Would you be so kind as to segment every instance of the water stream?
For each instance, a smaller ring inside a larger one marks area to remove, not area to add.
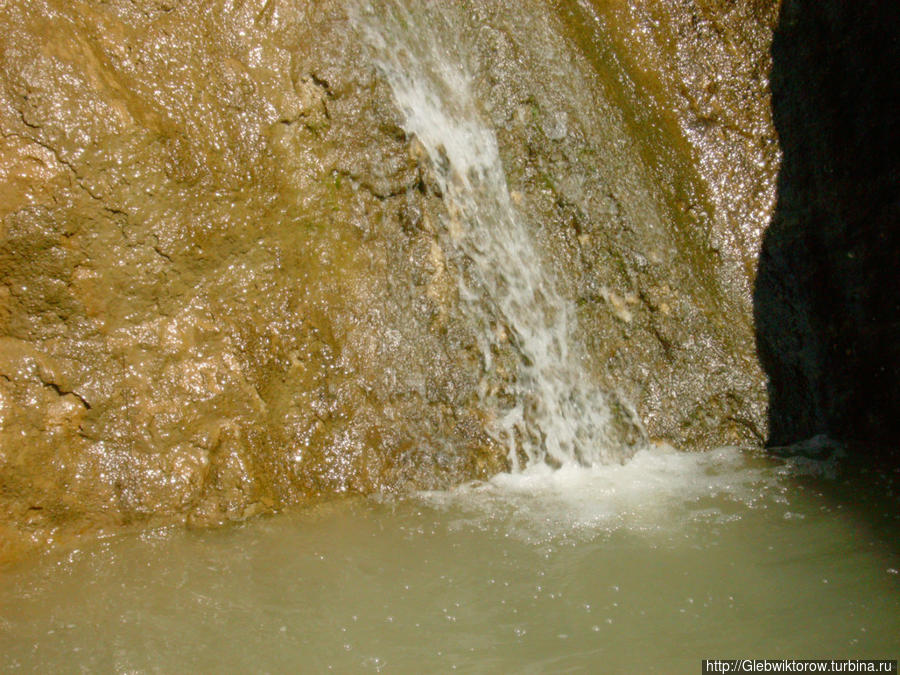
[[[553,275],[535,245],[532,224],[513,206],[494,130],[487,124],[472,89],[472,76],[467,66],[466,40],[447,8],[437,3],[381,2],[362,6],[354,12],[354,21],[371,46],[372,58],[386,80],[403,115],[405,132],[416,139],[426,152],[448,209],[449,219],[443,226],[443,244],[464,256],[468,265],[458,281],[469,319],[480,328],[484,369],[491,369],[491,344],[510,339],[522,358],[516,381],[515,405],[501,405],[495,401],[484,401],[498,415],[493,434],[509,448],[509,458],[515,470],[522,469],[517,448],[523,451],[526,466],[546,462],[556,467],[571,463],[587,466],[626,459],[646,440],[639,423],[626,405],[621,410],[637,433],[630,440],[612,431],[610,407],[603,393],[585,374],[584,355],[572,337],[575,319],[572,304],[558,291]]]

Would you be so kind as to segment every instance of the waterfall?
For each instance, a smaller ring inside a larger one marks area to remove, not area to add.
[[[639,421],[627,405],[610,405],[608,398],[590,378],[581,346],[573,339],[576,321],[573,303],[562,295],[535,242],[528,219],[516,210],[510,195],[496,137],[473,92],[473,77],[466,61],[464,37],[444,3],[392,0],[363,4],[351,10],[351,17],[368,45],[376,68],[388,83],[402,115],[405,132],[418,140],[429,158],[449,214],[441,229],[441,244],[470,261],[458,280],[467,318],[480,328],[484,369],[491,369],[491,346],[508,339],[520,355],[512,405],[485,398],[483,403],[496,414],[490,433],[507,447],[514,471],[535,465],[590,465],[620,461],[629,457],[647,438]],[[612,408],[640,440],[624,440]]]

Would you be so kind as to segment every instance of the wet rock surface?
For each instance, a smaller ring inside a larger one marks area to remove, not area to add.
[[[0,8],[0,559],[86,531],[161,523],[216,524],[331,494],[443,486],[505,469],[507,453],[487,434],[483,391],[500,391],[515,375],[512,345],[485,369],[477,334],[460,310],[458,276],[465,263],[440,246],[448,215],[430,167],[404,132],[389,92],[363,50],[341,2],[153,0],[105,3],[9,0]],[[461,13],[485,112],[497,131],[511,195],[525,214],[564,292],[578,307],[580,329],[599,387],[634,405],[651,435],[684,447],[760,442],[766,436],[764,380],[756,362],[750,298],[758,246],[772,202],[778,154],[768,113],[767,46],[773,18],[765,3],[635,3],[628,12],[599,1],[573,10],[539,2],[486,2]]]
[[[572,48],[597,75],[598,89],[581,99],[581,110],[597,112],[588,129],[617,116],[632,147],[625,164],[641,167],[642,175],[610,161],[621,136],[595,147],[592,160],[577,139],[565,156],[576,167],[564,172],[584,177],[592,202],[574,205],[562,191],[555,217],[561,227],[567,220],[581,246],[582,268],[571,275],[579,281],[585,326],[596,332],[588,338],[594,352],[603,356],[607,387],[620,389],[636,403],[651,432],[684,447],[704,447],[732,443],[760,443],[765,436],[765,397],[754,345],[751,307],[756,255],[775,200],[775,182],[780,156],[770,111],[768,90],[769,46],[776,15],[771,3],[631,2],[560,3],[557,14]],[[596,102],[605,98],[614,109],[604,109]]]

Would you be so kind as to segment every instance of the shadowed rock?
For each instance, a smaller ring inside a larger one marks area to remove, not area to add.
[[[783,152],[776,212],[764,239],[754,297],[754,310],[760,359],[769,378],[769,444],[783,445],[821,434],[850,441],[864,441],[863,452],[875,452],[877,447],[895,446],[900,426],[900,159],[898,154],[897,69],[900,61],[900,7],[897,3],[785,0],[773,44],[772,90],[774,117]]]

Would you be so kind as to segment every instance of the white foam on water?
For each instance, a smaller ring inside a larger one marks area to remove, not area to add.
[[[391,1],[362,4],[350,14],[372,51],[373,62],[389,84],[407,133],[419,141],[430,161],[449,214],[442,226],[441,245],[463,259],[459,283],[467,317],[480,333],[484,370],[492,371],[492,347],[502,348],[508,339],[520,356],[512,404],[484,391],[481,404],[495,415],[491,433],[508,448],[513,468],[522,470],[518,450],[528,458],[524,465],[589,465],[623,461],[644,443],[645,433],[629,406],[617,406],[618,425],[611,424],[613,414],[605,396],[587,374],[586,357],[572,336],[577,324],[572,303],[561,294],[534,241],[530,223],[513,207],[494,131],[484,117],[474,92],[465,37],[449,3]],[[629,429],[628,438],[617,430]]]
[[[570,464],[554,470],[545,465],[535,465],[519,473],[502,473],[486,482],[475,482],[447,491],[422,492],[417,497],[430,507],[457,512],[459,526],[508,530],[511,535],[530,541],[556,541],[568,538],[588,538],[620,531],[645,532],[683,532],[686,524],[698,521],[715,524],[741,518],[748,510],[786,503],[791,477],[804,470],[791,464],[774,462],[760,454],[732,447],[703,452],[678,452],[668,446],[654,446],[638,451],[627,463],[581,467]]]

